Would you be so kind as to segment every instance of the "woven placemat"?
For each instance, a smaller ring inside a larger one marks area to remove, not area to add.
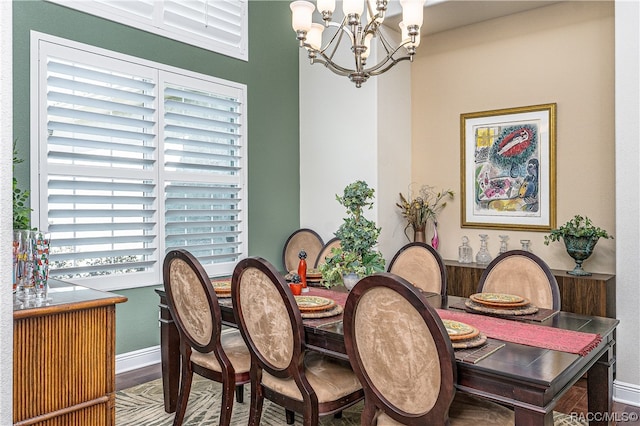
[[[484,313],[499,315],[505,315],[514,316],[529,315],[538,312],[538,308],[535,306],[530,304],[525,306],[513,308],[503,308],[491,307],[480,304],[469,299],[465,301],[465,306],[473,311],[476,311]]]
[[[454,349],[464,349],[480,347],[486,343],[487,339],[486,335],[480,332],[478,335],[468,340],[452,341],[452,345]]]
[[[337,303],[333,308],[326,310],[322,311],[310,312],[301,312],[302,319],[306,319],[325,318],[340,315],[343,311],[343,307]]]
[[[525,320],[542,322],[556,315],[560,311],[544,308],[537,308],[537,312],[530,314],[513,315],[515,314],[508,312],[506,314],[496,313],[495,310],[481,311],[472,309],[467,306],[464,301],[449,305],[449,308],[459,310],[465,311],[470,313],[491,315],[514,320]]]
[[[490,339],[486,339],[486,343],[479,347],[474,348],[460,349],[456,349],[454,353],[456,360],[460,361],[474,364],[487,357],[495,352],[501,348],[505,346],[505,343],[497,341]]]

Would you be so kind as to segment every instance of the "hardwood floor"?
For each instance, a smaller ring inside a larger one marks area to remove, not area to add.
[[[117,391],[131,387],[157,379],[161,378],[161,364],[155,364],[153,365],[119,374],[116,375],[115,382],[116,391]]]
[[[568,414],[575,413],[582,414],[586,419],[587,413],[587,400],[586,379],[582,379],[568,391],[558,403],[555,409],[560,412]],[[116,391],[120,390],[161,378],[161,371],[160,364],[154,365],[116,375]],[[617,421],[610,424],[613,426],[640,426],[640,407],[622,404],[614,402],[613,407]]]

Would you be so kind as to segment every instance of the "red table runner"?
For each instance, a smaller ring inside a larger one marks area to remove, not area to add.
[[[560,329],[481,315],[437,309],[439,316],[443,319],[449,319],[465,323],[475,327],[488,337],[504,341],[542,348],[577,354],[584,356],[601,342],[601,335]]]

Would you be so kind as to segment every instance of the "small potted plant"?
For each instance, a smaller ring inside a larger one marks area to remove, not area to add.
[[[575,260],[576,264],[575,268],[567,273],[572,275],[581,276],[587,276],[592,274],[582,269],[582,264],[592,253],[596,244],[600,238],[608,239],[613,237],[605,230],[594,225],[588,217],[584,217],[576,214],[573,218],[557,229],[553,229],[549,235],[545,236],[545,245],[562,239],[565,245],[567,253]]]
[[[342,197],[336,195],[337,201],[347,209],[347,216],[335,234],[340,240],[340,247],[332,249],[331,256],[327,257],[326,262],[319,267],[326,286],[331,286],[342,283],[349,289],[362,277],[384,271],[385,261],[380,252],[374,249],[377,244],[380,230],[373,221],[367,219],[362,215],[365,207],[372,208],[374,191],[363,181],[357,181],[346,186]]]

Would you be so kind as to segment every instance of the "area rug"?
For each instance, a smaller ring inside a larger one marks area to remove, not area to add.
[[[164,411],[161,379],[153,381],[120,391],[116,393],[116,426],[168,426],[172,425],[174,414],[169,414]],[[195,376],[183,425],[192,426],[217,425],[219,420],[221,384]],[[359,426],[363,403],[361,402],[344,411],[341,419],[337,419],[332,416],[328,416],[320,418],[320,425]],[[286,426],[284,409],[265,399],[260,425],[269,426]],[[249,385],[245,385],[245,403],[234,403],[231,425],[244,425],[248,424],[249,404]],[[554,412],[554,422],[556,426],[575,426],[583,424],[567,415]],[[302,424],[302,417],[296,414],[296,425]]]
[[[116,392],[116,426],[168,426],[172,425],[174,414],[165,412],[163,402],[162,381],[160,379]],[[209,426],[218,424],[222,389],[220,384],[195,375],[183,424],[183,426]],[[332,416],[321,417],[320,425],[360,426],[360,415],[363,406],[361,402],[344,411],[341,419],[336,419]],[[268,426],[281,426],[286,425],[284,408],[265,400],[260,424]],[[231,425],[248,425],[250,391],[250,385],[245,385],[244,403],[234,402]],[[296,424],[302,424],[302,417],[296,414]]]

